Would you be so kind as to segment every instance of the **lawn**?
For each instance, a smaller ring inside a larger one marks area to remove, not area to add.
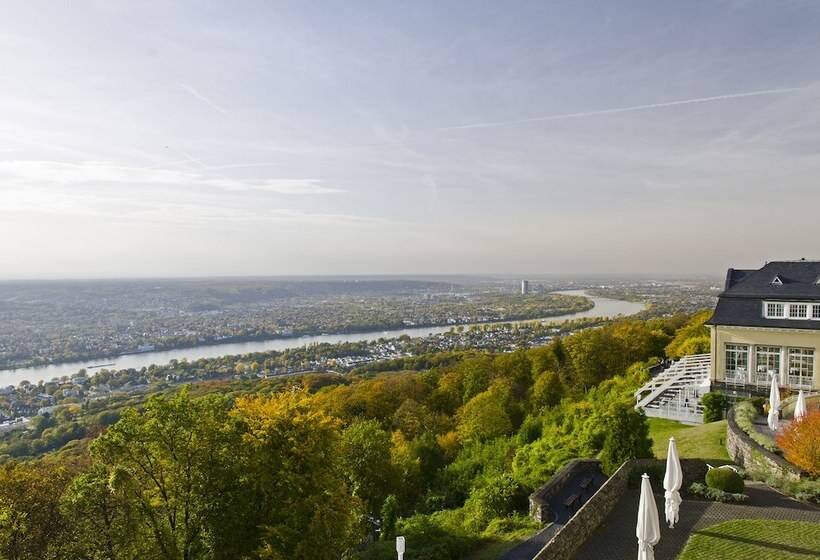
[[[690,538],[678,560],[724,560],[757,559],[798,560],[817,559],[820,549],[820,524],[808,522],[764,520],[736,520],[722,523],[694,533]]]
[[[726,426],[726,420],[696,426],[688,425],[671,420],[656,418],[649,418],[650,436],[653,440],[653,452],[657,458],[666,458],[669,437],[675,437],[679,453],[682,458],[701,458],[708,461],[712,460],[716,462],[729,462],[730,458],[725,448]]]

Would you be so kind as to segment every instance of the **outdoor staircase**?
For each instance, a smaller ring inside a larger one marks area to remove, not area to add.
[[[709,354],[699,354],[684,357],[654,377],[635,393],[636,407],[642,409],[647,416],[671,419],[689,423],[703,423],[702,396],[710,391],[710,380],[711,358]]]

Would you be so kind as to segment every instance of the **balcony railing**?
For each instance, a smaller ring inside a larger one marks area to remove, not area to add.
[[[754,379],[754,383],[759,386],[771,386],[772,376],[778,375],[777,373],[770,371],[765,372],[759,372],[755,374]]]
[[[745,371],[741,370],[724,372],[723,383],[729,386],[737,386],[754,385],[760,388],[766,388],[771,386],[771,382],[772,376],[777,375],[779,381],[783,387],[787,387],[793,389],[813,389],[813,377],[809,375],[790,374],[786,376],[786,385],[782,384],[779,374],[772,372],[766,372],[754,373],[750,382]]]
[[[803,389],[812,389],[812,377],[804,375],[797,375],[789,374],[788,377],[788,385],[790,388]]]
[[[724,382],[729,385],[745,385],[747,382],[747,373],[743,370],[738,370],[734,371],[729,371],[725,372],[724,377]]]

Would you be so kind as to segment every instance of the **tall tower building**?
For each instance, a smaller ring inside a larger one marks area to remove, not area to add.
[[[528,280],[522,280],[521,283],[521,295],[527,295],[529,292],[529,284]]]

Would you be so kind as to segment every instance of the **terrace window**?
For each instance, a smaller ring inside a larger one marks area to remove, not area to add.
[[[820,319],[820,305],[815,305],[813,306],[812,317],[814,319]]]
[[[814,350],[805,348],[789,348],[789,360],[788,383],[790,387],[801,388],[811,388],[814,371]]]
[[[749,345],[726,344],[726,368],[725,377],[728,382],[741,382],[745,381],[749,365]]]
[[[773,346],[758,346],[755,353],[756,367],[756,373],[772,373],[779,374],[780,370],[781,348]]]
[[[793,319],[803,319],[807,318],[807,311],[808,307],[807,304],[797,304],[793,303],[789,305],[789,317]]]

